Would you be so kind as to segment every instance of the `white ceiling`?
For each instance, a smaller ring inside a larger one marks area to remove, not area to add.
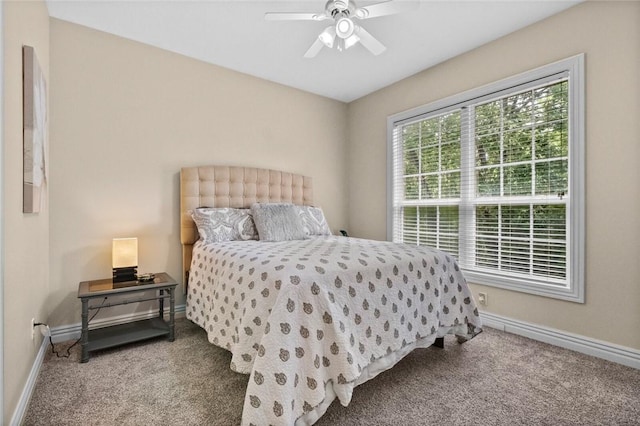
[[[51,16],[175,52],[210,63],[345,102],[349,102],[455,56],[557,13],[582,1],[539,0],[535,1],[514,0],[492,1],[421,0],[417,10],[401,14],[370,19],[358,22],[388,48],[383,54],[375,57],[359,44],[344,52],[324,48],[314,59],[304,59],[303,55],[329,21],[264,21],[264,12],[323,12],[326,0],[281,1],[213,0],[204,1],[176,0],[153,1],[147,0],[106,1],[102,0],[46,0]],[[370,5],[378,1],[360,1],[359,6]]]

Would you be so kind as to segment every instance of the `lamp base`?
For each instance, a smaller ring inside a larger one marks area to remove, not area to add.
[[[136,281],[137,267],[129,267],[125,268],[113,268],[112,282],[116,283],[123,282],[132,281]]]

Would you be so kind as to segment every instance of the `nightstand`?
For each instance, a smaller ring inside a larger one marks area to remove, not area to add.
[[[80,282],[77,297],[81,299],[82,307],[81,362],[87,362],[89,358],[89,352],[162,336],[167,336],[169,341],[174,341],[175,335],[175,289],[178,283],[166,273],[156,273],[153,281],[145,282],[132,281],[115,283],[110,279],[97,280]],[[89,330],[89,310],[93,310],[152,300],[158,300],[159,312],[157,317]],[[169,322],[164,321],[164,300],[169,298]],[[115,302],[104,303],[109,297],[118,295],[122,298]],[[103,303],[94,303],[89,307],[89,302],[93,299],[102,299]],[[154,291],[154,296],[138,294],[140,293]],[[135,296],[128,299],[127,296]]]

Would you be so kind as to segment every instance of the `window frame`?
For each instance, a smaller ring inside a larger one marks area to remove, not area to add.
[[[569,102],[568,129],[569,164],[568,182],[570,199],[567,205],[567,286],[548,285],[541,281],[501,275],[497,272],[487,272],[468,269],[461,265],[467,279],[472,283],[480,284],[581,303],[585,300],[584,266],[585,248],[585,106],[584,53],[546,65],[470,90],[402,112],[387,117],[387,239],[393,242],[394,216],[394,137],[396,127],[405,123],[418,120],[420,116],[444,114],[451,111],[478,104],[484,101],[520,91],[524,88],[568,78]]]

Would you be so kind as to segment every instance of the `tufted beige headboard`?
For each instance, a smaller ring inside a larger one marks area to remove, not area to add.
[[[181,168],[180,182],[181,242],[183,246],[183,277],[186,289],[192,253],[192,246],[199,238],[195,224],[187,211],[200,207],[221,207],[248,208],[255,202],[287,202],[299,205],[313,205],[312,181],[310,177],[274,170],[242,167],[220,166],[203,166]]]

